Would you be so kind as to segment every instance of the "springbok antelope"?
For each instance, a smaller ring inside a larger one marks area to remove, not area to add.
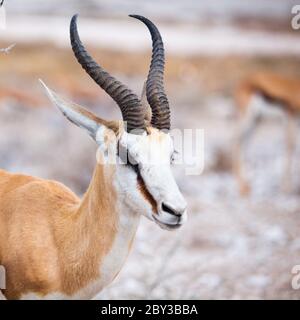
[[[251,188],[244,176],[242,161],[242,152],[244,148],[249,141],[261,119],[270,115],[279,115],[286,120],[286,140],[287,148],[286,165],[282,183],[283,190],[287,191],[291,190],[291,161],[295,146],[296,131],[300,113],[300,79],[293,78],[273,73],[259,72],[249,76],[240,83],[235,93],[235,103],[237,107],[239,116],[238,127],[238,131],[234,154],[234,168],[238,181],[240,192],[243,195],[249,194]]]
[[[88,299],[93,297],[112,281],[119,272],[129,252],[141,215],[143,215],[165,229],[172,230],[181,226],[186,218],[186,203],[173,177],[170,166],[174,150],[170,132],[170,113],[168,101],[163,86],[164,62],[164,50],[161,36],[155,25],[144,17],[136,15],[130,16],[143,22],[148,28],[151,34],[153,44],[152,59],[145,89],[148,102],[147,108],[142,103],[140,98],[96,63],[82,44],[77,31],[77,14],[71,19],[70,30],[71,44],[75,57],[91,78],[115,100],[121,110],[123,121],[108,121],[100,118],[80,106],[63,99],[45,86],[50,99],[71,122],[83,129],[94,139],[98,146],[96,167],[89,187],[81,200],[65,186],[57,182],[39,179],[34,177],[0,171],[0,264],[4,266],[7,272],[7,286],[3,293],[7,299]],[[118,158],[128,156],[130,162],[125,164]]]

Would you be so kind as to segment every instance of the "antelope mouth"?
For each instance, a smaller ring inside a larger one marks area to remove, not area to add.
[[[160,221],[155,215],[152,215],[152,216],[154,220],[162,229],[169,230],[175,230],[181,227],[183,225],[179,222],[175,224],[171,224],[164,222]]]

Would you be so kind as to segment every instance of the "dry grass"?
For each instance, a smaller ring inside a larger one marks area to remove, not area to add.
[[[189,99],[198,100],[217,93],[221,92],[225,95],[230,96],[237,82],[248,74],[257,70],[269,70],[281,72],[291,75],[298,76],[297,70],[300,70],[300,58],[286,57],[253,57],[239,56],[207,57],[203,56],[188,58],[172,56],[168,56],[166,68],[167,89],[172,94],[178,92],[178,90],[188,92],[182,96],[186,102],[186,96],[193,95]],[[29,91],[36,95],[41,94],[37,85],[37,79],[42,78],[72,95],[77,91],[82,91],[81,96],[92,102],[95,97],[101,98],[103,94],[84,72],[75,60],[70,49],[57,48],[50,44],[37,46],[17,45],[10,54],[1,58],[0,63],[1,78],[0,82],[1,88],[16,86],[21,89]],[[141,82],[146,77],[150,60],[150,52],[145,54],[123,53],[105,50],[90,49],[93,56],[108,70],[113,74],[117,75],[129,82],[136,78]],[[141,87],[141,83],[137,84],[133,83],[133,87]],[[8,44],[2,44],[3,48]]]

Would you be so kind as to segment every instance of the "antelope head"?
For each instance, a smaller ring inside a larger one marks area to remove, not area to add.
[[[77,14],[71,19],[70,34],[72,49],[77,60],[89,75],[102,89],[106,91],[119,107],[124,121],[108,121],[100,118],[78,105],[64,100],[55,93],[46,87],[49,97],[69,120],[78,126],[85,129],[98,145],[98,161],[116,160],[117,181],[119,194],[123,195],[122,201],[126,203],[132,211],[142,214],[163,228],[170,230],[180,227],[186,219],[186,203],[178,187],[171,171],[171,167],[174,150],[173,141],[170,135],[170,112],[168,100],[163,88],[164,78],[164,49],[161,36],[157,28],[151,21],[144,17],[136,15],[130,16],[143,22],[149,29],[152,39],[152,58],[149,73],[143,91],[141,99],[126,86],[112,76],[93,60],[80,40],[77,28]]]

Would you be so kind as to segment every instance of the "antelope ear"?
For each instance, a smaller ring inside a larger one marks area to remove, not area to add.
[[[107,121],[100,118],[95,115],[91,112],[84,108],[72,102],[65,100],[55,93],[55,92],[48,88],[42,80],[39,80],[45,89],[48,96],[54,105],[56,105],[59,109],[66,117],[68,119],[73,123],[79,127],[85,129],[92,138],[96,141],[97,139],[97,133],[100,127],[104,126],[106,128],[111,129],[115,131],[116,123],[112,121]]]
[[[147,100],[146,93],[146,82],[145,80],[143,87],[141,97],[142,106],[144,107],[146,111],[145,114],[145,121],[147,126],[150,125],[152,116],[152,111],[150,106]]]

